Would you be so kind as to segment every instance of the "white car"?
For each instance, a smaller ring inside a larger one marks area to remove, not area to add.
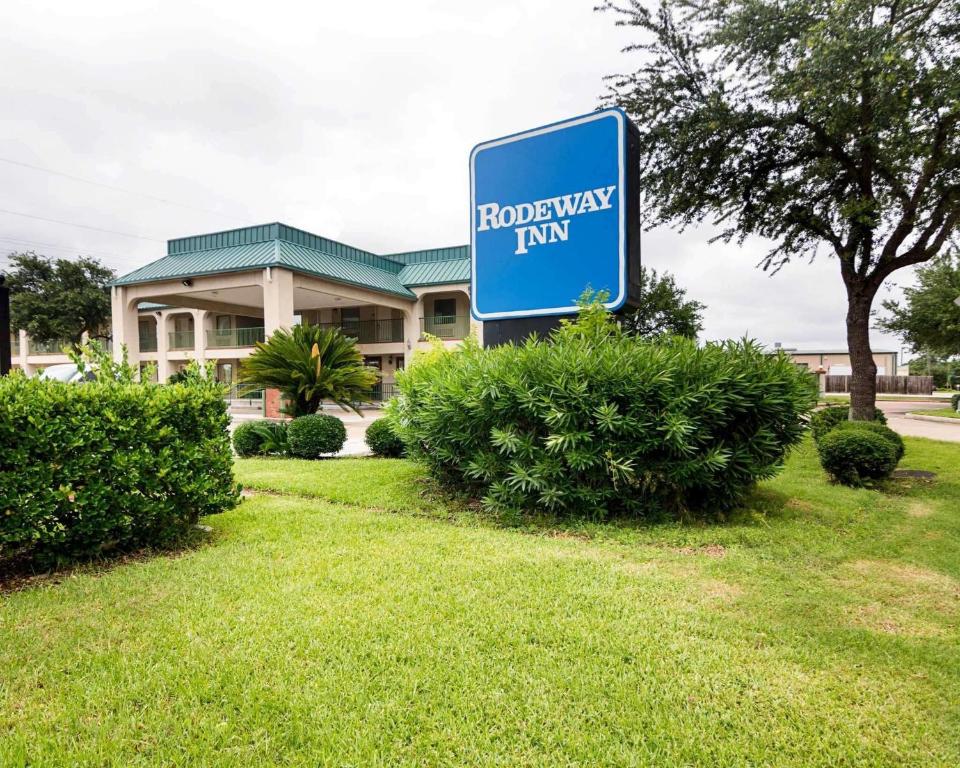
[[[68,383],[87,381],[94,380],[94,375],[92,371],[88,371],[84,374],[81,373],[77,365],[73,363],[66,363],[49,366],[39,373],[38,377],[43,379]]]

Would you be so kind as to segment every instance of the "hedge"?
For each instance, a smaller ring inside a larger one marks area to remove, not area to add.
[[[554,332],[549,340],[482,349],[469,338],[458,352],[438,349],[415,358],[413,364],[398,376],[400,395],[387,407],[411,457],[425,464],[436,478],[480,497],[490,510],[509,513],[542,511],[600,519],[621,514],[649,517],[716,516],[740,503],[756,481],[776,474],[788,450],[804,436],[806,415],[816,402],[816,389],[809,376],[782,354],[769,355],[752,342],[698,345],[682,338],[657,343],[627,335],[598,304],[583,308],[579,321]]]
[[[288,426],[287,437],[290,454],[299,458],[316,459],[324,455],[335,454],[341,450],[346,440],[346,430],[344,424],[340,419],[328,414],[316,413],[295,418]]]
[[[849,422],[854,427],[847,429],[837,428],[824,435],[816,445],[822,466],[835,480],[845,485],[860,486],[867,480],[874,480],[889,477],[898,463],[897,450],[894,444],[884,436],[871,430],[860,427],[858,422]]]
[[[899,462],[905,454],[905,444],[901,436],[892,429],[885,425],[877,422],[851,421],[841,421],[832,431],[866,430],[878,435],[886,439],[891,444],[894,449],[896,461]]]
[[[365,435],[365,442],[375,456],[398,458],[404,456],[405,448],[403,443],[393,426],[390,418],[381,418],[372,422],[367,429]]]
[[[827,407],[815,412],[810,419],[810,425],[814,440],[818,441],[840,423],[849,420],[849,406],[845,405]],[[887,418],[881,409],[875,407],[874,414],[874,422],[883,425],[887,425]]]
[[[203,515],[220,512],[237,504],[239,492],[233,480],[226,405],[219,387],[202,381],[162,386],[108,381],[68,384],[15,375],[0,378],[0,528],[0,563],[16,557],[48,566],[110,550],[124,550],[147,545],[163,545],[182,535]]]

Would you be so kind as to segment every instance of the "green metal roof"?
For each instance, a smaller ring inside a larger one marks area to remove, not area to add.
[[[168,240],[168,255],[115,280],[113,285],[126,285],[232,272],[250,271],[275,266],[410,299],[416,297],[407,287],[470,281],[469,246],[434,249],[382,256],[278,223]]]
[[[413,251],[385,255],[385,258],[407,265],[427,262],[457,260],[470,258],[470,245],[448,247]]]
[[[408,287],[470,282],[470,259],[466,259],[454,259],[442,261],[415,263],[404,267],[399,276],[400,281]]]

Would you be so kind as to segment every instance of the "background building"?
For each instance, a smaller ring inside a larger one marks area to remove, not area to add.
[[[132,364],[156,363],[158,379],[165,380],[191,360],[215,361],[217,378],[234,386],[240,361],[275,330],[304,322],[339,328],[356,338],[367,363],[382,372],[382,384],[375,396],[390,397],[395,372],[409,362],[410,355],[431,334],[452,345],[471,333],[481,334],[480,324],[471,320],[469,309],[469,246],[462,246],[380,255],[278,223],[168,240],[166,256],[115,280],[112,289],[113,344],[116,355],[125,344]],[[274,415],[278,406],[267,394],[266,415]]]

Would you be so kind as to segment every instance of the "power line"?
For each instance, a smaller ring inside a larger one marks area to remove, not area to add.
[[[166,242],[165,240],[134,234],[87,225],[51,218],[24,213],[0,208],[0,212],[32,219],[81,228],[130,238],[162,243]]]
[[[4,236],[0,236],[0,241],[33,246],[48,248],[80,254],[100,256],[105,258],[130,259],[131,257],[109,252],[93,251],[81,248],[73,248],[46,242]],[[0,259],[6,258],[0,255]]]
[[[110,184],[84,178],[63,172],[8,158],[0,157],[0,161],[9,164],[62,177],[78,182],[100,187],[105,189],[138,196],[164,204],[211,214],[238,221],[247,221],[236,216],[218,211],[188,204]]]

